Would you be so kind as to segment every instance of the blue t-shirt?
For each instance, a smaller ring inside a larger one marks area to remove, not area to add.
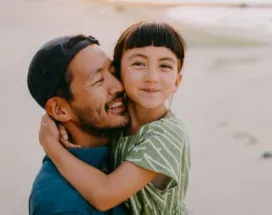
[[[97,210],[87,203],[83,198],[61,175],[56,168],[52,161],[46,156],[44,157],[42,166],[33,184],[31,195],[29,201],[29,215],[123,215],[128,214],[125,208],[121,205],[112,209],[108,211],[102,212]],[[97,148],[75,149],[68,150],[75,156],[84,162],[96,168],[101,169],[108,156],[108,147],[95,147]]]

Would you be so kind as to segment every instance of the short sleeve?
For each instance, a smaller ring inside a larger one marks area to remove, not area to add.
[[[139,142],[129,153],[126,158],[126,160],[136,165],[149,170],[168,176],[172,179],[171,184],[172,188],[178,184],[180,176],[182,169],[182,159],[184,146],[186,135],[179,126],[173,125],[166,123],[161,122],[152,124],[148,129],[149,131],[144,134],[139,138]]]

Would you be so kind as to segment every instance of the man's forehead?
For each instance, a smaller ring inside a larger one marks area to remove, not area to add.
[[[109,58],[105,52],[103,51],[101,47],[95,44],[91,44],[77,54],[77,56],[75,56],[75,58],[91,60],[108,60]]]
[[[110,58],[109,57],[101,48],[101,47],[95,44],[92,44],[81,51],[76,55],[70,63],[70,68],[78,70],[81,70],[83,73],[85,69],[86,70],[99,69],[105,66],[109,66],[111,62]]]

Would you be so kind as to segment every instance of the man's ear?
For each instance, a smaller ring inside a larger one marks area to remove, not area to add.
[[[177,76],[177,78],[175,84],[174,92],[175,94],[178,89],[182,80],[182,76],[183,77],[181,72],[179,72]]]
[[[69,105],[65,100],[59,97],[53,97],[48,100],[45,106],[45,109],[48,114],[56,120],[60,122],[66,122],[70,120],[71,120],[71,114],[70,110]]]

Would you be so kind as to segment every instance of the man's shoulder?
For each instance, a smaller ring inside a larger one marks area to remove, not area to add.
[[[84,210],[90,206],[86,203],[79,193],[74,190],[69,184],[60,174],[55,167],[53,163],[45,158],[41,168],[34,181],[31,193],[29,200],[29,211],[30,215],[43,214],[50,214],[61,211],[78,211],[78,213]],[[36,212],[39,211],[39,213]]]

